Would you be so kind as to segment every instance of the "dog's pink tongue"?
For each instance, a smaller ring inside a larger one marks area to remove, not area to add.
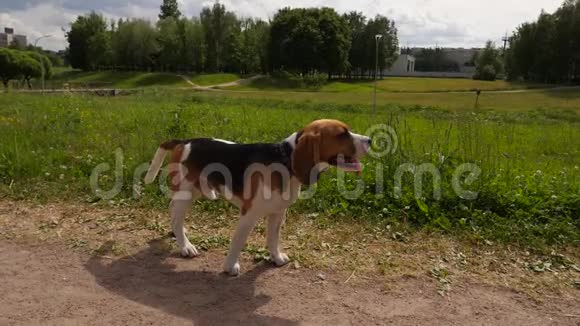
[[[360,174],[363,168],[363,165],[358,160],[354,160],[350,162],[339,161],[338,167],[342,170],[348,172],[355,172],[358,174]]]

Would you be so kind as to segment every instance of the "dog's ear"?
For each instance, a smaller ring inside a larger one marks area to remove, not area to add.
[[[320,160],[320,140],[321,138],[319,133],[307,132],[309,133],[302,133],[299,139],[292,155],[292,162],[293,172],[303,185],[309,185],[318,181],[318,171],[313,171],[313,170]]]

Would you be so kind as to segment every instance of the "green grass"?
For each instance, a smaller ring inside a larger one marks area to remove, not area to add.
[[[506,90],[521,89],[545,87],[547,85],[509,82],[501,80],[493,81],[483,81],[468,79],[440,78],[423,78],[401,77],[385,77],[384,79],[377,82],[377,92],[437,92],[460,91],[472,91],[477,89],[484,90]],[[298,80],[294,78],[283,78],[268,77],[256,80],[249,84],[245,85],[231,87],[232,90],[240,90],[281,91],[285,90],[302,91],[313,91],[313,89],[306,87]],[[341,93],[346,92],[350,93],[357,92],[371,92],[374,87],[373,81],[367,80],[353,81],[332,81],[315,90],[321,92],[336,92]]]
[[[223,73],[217,73],[213,74],[204,74],[194,75],[191,79],[192,82],[198,85],[203,86],[217,85],[220,84],[232,82],[238,80],[242,78],[239,74]]]
[[[150,161],[159,143],[169,138],[215,137],[241,142],[270,142],[279,141],[316,118],[336,118],[347,122],[358,132],[364,133],[377,124],[390,125],[396,132],[399,146],[393,154],[379,158],[366,157],[362,179],[366,185],[360,197],[350,200],[339,195],[336,170],[327,171],[318,184],[316,195],[311,199],[299,201],[292,209],[296,213],[319,213],[339,220],[343,217],[354,218],[362,223],[376,223],[378,227],[392,227],[406,230],[423,229],[454,234],[480,243],[489,240],[516,244],[528,248],[547,250],[553,246],[580,244],[580,124],[575,113],[545,109],[514,112],[509,111],[469,110],[452,111],[434,108],[380,104],[377,115],[370,114],[370,105],[342,104],[326,98],[309,101],[235,97],[226,92],[211,92],[219,95],[159,90],[142,94],[109,98],[71,95],[55,96],[4,94],[0,98],[0,196],[45,200],[63,198],[93,201],[97,199],[89,184],[89,177],[97,165],[104,163],[115,166],[115,149],[123,152],[122,187],[112,202],[141,206],[166,206],[167,200],[155,185],[144,188],[140,197],[133,198],[133,173],[137,167]],[[414,198],[412,175],[405,173],[400,199],[394,196],[394,177],[399,166],[406,164],[431,164],[441,173],[441,200],[432,196],[431,177],[425,177],[422,199]],[[481,169],[481,175],[470,185],[462,183],[463,187],[479,193],[476,200],[460,199],[454,191],[451,181],[456,168],[463,163],[473,163]],[[216,212],[229,212],[223,202],[203,202],[200,207]],[[108,169],[98,181],[105,190],[114,183],[115,175]],[[358,183],[356,176],[347,175],[346,187],[350,189]],[[376,187],[385,190],[381,196],[376,195]]]
[[[478,110],[516,111],[545,110],[560,113],[565,110],[573,117],[578,118],[577,113],[580,113],[580,89],[572,90],[533,90],[522,93],[490,93],[482,92],[479,101]],[[295,102],[330,103],[345,105],[367,106],[372,104],[373,94],[371,90],[367,92],[311,92],[301,91],[297,92],[285,91],[253,91],[223,90],[206,94],[204,95],[209,97],[224,96],[239,98],[264,99],[282,99]],[[431,107],[457,111],[469,111],[474,109],[476,97],[475,93],[396,93],[382,92],[377,94],[377,103],[382,104]]]
[[[86,72],[77,70],[65,69],[56,73],[51,79],[46,81],[46,88],[61,88],[64,84],[68,84],[72,88],[129,88],[152,87],[187,87],[188,85],[182,78],[174,74],[168,73],[129,72],[108,71],[96,72]]]

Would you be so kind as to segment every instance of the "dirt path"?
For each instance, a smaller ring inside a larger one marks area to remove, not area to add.
[[[287,325],[580,325],[580,302],[577,289],[560,295],[557,291],[544,291],[535,298],[507,287],[483,284],[483,274],[456,274],[451,290],[443,296],[438,294],[441,284],[427,273],[409,275],[410,270],[388,278],[370,274],[360,276],[336,269],[309,269],[291,264],[282,268],[274,268],[266,263],[255,264],[248,255],[243,256],[243,275],[234,279],[220,273],[225,248],[208,249],[195,259],[183,259],[171,254],[171,239],[159,235],[155,211],[141,211],[128,208],[100,208],[85,204],[52,203],[43,205],[0,200],[0,325]],[[202,235],[209,238],[221,229],[209,229]],[[136,222],[142,220],[148,226],[143,228]],[[538,276],[537,284],[549,279]],[[133,243],[133,247],[120,247],[124,243]],[[285,232],[292,232],[292,223]],[[303,224],[299,230],[307,230]]]
[[[578,325],[580,319],[563,316],[570,313],[580,314],[580,307],[564,300],[554,299],[542,304],[509,290],[481,285],[467,281],[462,283],[459,290],[448,297],[437,296],[435,285],[429,279],[403,278],[388,287],[370,281],[352,286],[330,274],[323,281],[311,270],[276,269],[264,264],[258,265],[237,278],[231,278],[217,272],[223,257],[210,253],[193,260],[186,260],[165,254],[153,243],[135,255],[117,259],[83,256],[57,243],[39,244],[0,241],[0,259],[2,266],[0,273],[0,325],[180,325],[254,325],[540,325]]]
[[[180,77],[194,89],[203,91],[214,90],[217,88],[237,86],[238,85],[244,85],[249,83],[254,80],[259,79],[265,77],[262,75],[257,75],[247,78],[225,83],[212,85],[208,85],[204,86],[193,83],[189,77],[182,75],[177,75]]]

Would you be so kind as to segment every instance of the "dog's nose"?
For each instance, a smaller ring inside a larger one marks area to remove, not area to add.
[[[369,147],[372,143],[372,141],[370,137],[366,137],[365,142]]]

